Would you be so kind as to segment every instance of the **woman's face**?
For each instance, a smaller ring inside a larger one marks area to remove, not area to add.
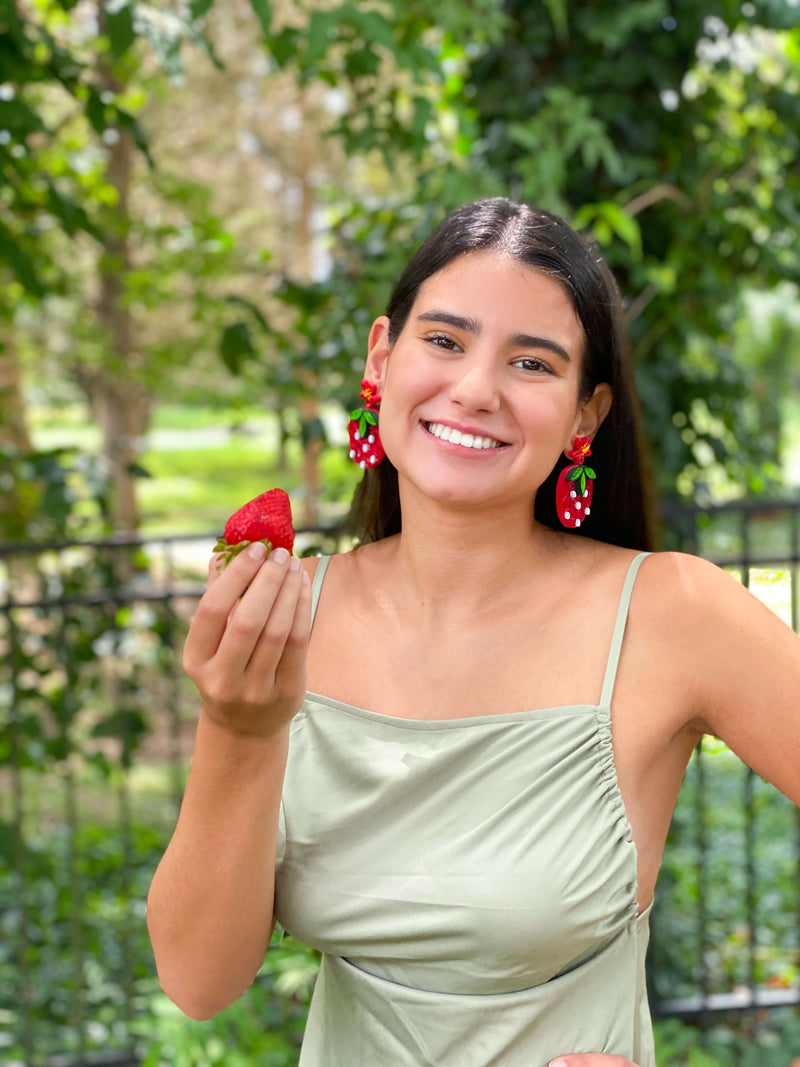
[[[610,387],[602,384],[585,404],[578,398],[584,334],[569,297],[557,281],[497,252],[479,252],[459,257],[423,283],[403,329],[392,347],[388,342],[388,318],[376,319],[371,332],[366,377],[378,383],[381,396],[380,427],[382,443],[398,474],[427,495],[443,503],[468,505],[522,502],[528,507],[534,494],[577,435],[592,436],[610,407]]]

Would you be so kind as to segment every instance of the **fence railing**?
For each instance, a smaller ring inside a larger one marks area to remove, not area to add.
[[[196,718],[196,693],[179,668],[182,641],[204,583],[212,537],[0,548],[0,838],[7,861],[0,869],[0,1062],[33,1066],[135,1065],[142,1040],[137,1026],[159,994],[144,924],[145,891],[177,815]],[[762,1007],[800,1003],[800,824],[796,808],[734,759],[720,743],[707,738],[692,760],[668,841],[654,915],[649,970],[653,1014],[706,1020],[717,1012],[748,1012],[756,1020]],[[682,509],[667,516],[683,547],[731,569],[797,630],[800,600],[800,502],[769,505],[739,505],[707,511]],[[299,550],[334,552],[341,542],[336,530],[299,533]]]

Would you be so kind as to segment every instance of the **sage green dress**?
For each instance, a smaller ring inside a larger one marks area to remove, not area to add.
[[[633,584],[644,553],[633,559],[623,587],[600,703],[451,719],[406,719],[380,714],[311,693],[293,722],[281,812],[274,912],[285,930],[323,953],[300,1058],[301,1067],[542,1067],[559,1054],[586,1051],[620,1054],[645,1067],[655,1067],[646,994],[644,962],[648,933],[647,912],[637,915],[636,851],[617,781],[611,741],[610,705]],[[313,607],[315,612],[328,560],[322,558],[315,577]]]

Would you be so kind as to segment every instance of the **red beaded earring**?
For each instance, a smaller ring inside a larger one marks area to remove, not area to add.
[[[576,437],[572,448],[567,454],[575,463],[563,469],[558,478],[556,489],[556,507],[559,519],[563,526],[572,529],[578,528],[590,513],[593,492],[596,475],[593,469],[584,465],[586,458],[591,455],[590,440],[586,437]]]
[[[364,407],[355,409],[351,412],[348,427],[350,446],[349,457],[363,470],[376,466],[381,462],[385,455],[378,428],[378,412],[381,400],[376,387],[365,379],[361,381],[362,389],[360,396],[364,402]]]

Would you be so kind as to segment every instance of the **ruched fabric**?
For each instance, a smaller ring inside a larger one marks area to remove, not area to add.
[[[311,693],[293,722],[281,812],[275,912],[282,927],[323,953],[300,1059],[301,1067],[540,1067],[559,1054],[584,1051],[609,1052],[655,1067],[644,977],[649,912],[638,914],[635,847],[618,784],[612,747],[610,705],[630,595],[643,553],[632,561],[623,589],[600,705],[563,706],[508,714],[433,720],[405,719],[379,714]],[[328,560],[322,560],[315,581],[315,607]]]

